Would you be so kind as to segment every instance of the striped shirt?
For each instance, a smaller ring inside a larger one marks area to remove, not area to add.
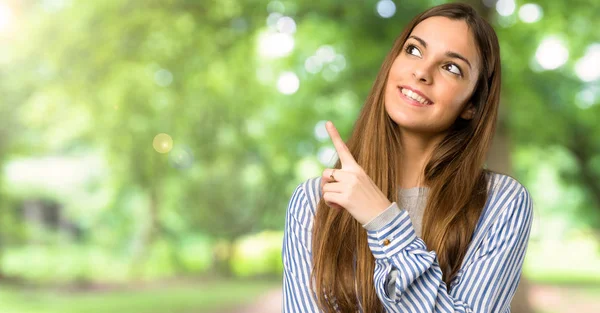
[[[499,174],[490,174],[487,200],[460,268],[448,288],[442,279],[442,272],[438,263],[435,251],[429,251],[423,240],[416,235],[408,213],[396,206],[396,211],[385,226],[375,230],[367,230],[369,247],[375,258],[374,287],[379,298],[387,312],[510,312],[510,303],[518,284],[531,226],[533,210],[530,195],[524,187],[511,177]],[[320,177],[310,179],[299,185],[293,193],[287,209],[282,255],[284,268],[283,283],[283,312],[320,312],[316,304],[316,296],[309,283],[312,265],[312,226],[320,195]],[[386,288],[388,279],[395,280],[393,289]],[[398,272],[392,279],[391,272]]]

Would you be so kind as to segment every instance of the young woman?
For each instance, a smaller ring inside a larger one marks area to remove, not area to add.
[[[512,178],[485,170],[483,166],[496,124],[501,82],[499,47],[495,31],[470,7],[463,4],[445,4],[430,9],[414,18],[398,38],[384,62],[346,145],[331,122],[326,126],[340,158],[334,169],[326,169],[321,177],[310,179],[298,186],[291,198],[287,213],[283,246],[284,278],[284,312],[509,312],[511,300],[518,284],[532,219],[532,203],[527,190]]]

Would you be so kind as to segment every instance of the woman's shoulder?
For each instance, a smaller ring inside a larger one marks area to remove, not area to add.
[[[529,194],[525,186],[521,184],[518,180],[508,175],[489,171],[488,174],[488,195],[492,197],[507,197],[511,199],[516,196],[520,196],[520,195],[529,197]]]
[[[518,180],[508,175],[494,172],[488,172],[488,197],[484,212],[484,219],[495,220],[500,214],[504,213],[511,214],[516,213],[520,215],[524,214],[528,215],[532,209],[531,204],[531,197],[526,187],[521,184]],[[506,212],[506,210],[512,210],[512,212]]]
[[[314,216],[315,214],[318,203],[321,197],[321,190],[320,185],[321,181],[321,177],[312,177],[302,182],[296,187],[291,199],[289,207],[290,213],[297,216],[301,215],[303,216],[307,214]]]

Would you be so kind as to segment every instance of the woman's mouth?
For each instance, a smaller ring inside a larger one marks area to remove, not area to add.
[[[399,93],[400,91],[400,96],[405,99],[408,103],[418,106],[428,106],[433,104],[433,102],[425,97],[420,95],[420,94],[410,89],[402,87],[398,87]]]

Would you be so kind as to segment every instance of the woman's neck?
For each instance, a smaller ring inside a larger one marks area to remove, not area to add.
[[[420,134],[411,133],[403,130],[401,133],[402,155],[400,167],[401,175],[400,188],[407,188],[420,187],[424,186],[424,169],[431,156],[433,151],[439,142],[443,139],[443,135],[433,136],[424,136]]]

